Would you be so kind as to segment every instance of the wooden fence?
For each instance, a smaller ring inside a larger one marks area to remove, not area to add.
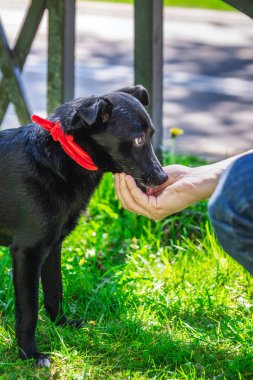
[[[49,115],[60,104],[74,98],[74,75],[75,19],[75,0],[31,0],[30,6],[27,11],[19,36],[13,49],[10,49],[3,26],[0,19],[0,69],[2,73],[2,79],[0,83],[0,126],[10,101],[12,102],[21,124],[29,122],[32,111],[28,103],[25,87],[22,80],[22,70],[44,12],[47,8],[49,13],[48,32],[48,67],[47,90],[47,111]],[[158,156],[161,151],[163,133],[162,122],[163,114],[162,109],[163,95],[163,0],[134,0],[135,12],[135,44],[134,48],[135,66],[135,83],[141,83],[149,90],[151,102],[149,112],[157,129],[153,143]],[[224,0],[229,4],[237,8],[253,18],[253,6],[252,0]]]
[[[41,21],[44,11],[48,9],[49,18],[48,25],[48,63],[47,94],[47,111],[49,115],[60,104],[74,98],[74,64],[75,28],[75,0],[31,0],[19,35],[13,50],[9,46],[3,26],[0,19],[0,69],[2,73],[2,79],[0,83],[0,126],[10,102],[14,105],[16,113],[21,124],[29,123],[32,110],[28,103],[25,87],[22,80],[22,70]],[[149,109],[152,118],[157,128],[154,144],[155,150],[159,153],[162,143],[162,110],[163,66],[163,0],[135,0],[135,82],[143,84],[149,91],[151,102]]]

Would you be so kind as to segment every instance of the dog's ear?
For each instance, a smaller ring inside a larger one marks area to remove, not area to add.
[[[123,92],[133,96],[134,97],[139,100],[142,105],[144,106],[148,106],[149,104],[149,96],[147,90],[141,85],[137,85],[132,87],[127,87],[117,90],[119,92]]]
[[[90,126],[97,122],[103,123],[104,124],[110,119],[113,107],[113,105],[109,99],[105,98],[96,98],[89,103],[90,104],[85,104],[81,106],[77,109],[77,115],[81,120],[85,122],[86,125]]]

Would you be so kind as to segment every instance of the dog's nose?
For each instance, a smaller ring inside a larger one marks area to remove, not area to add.
[[[168,179],[168,175],[162,170],[162,172],[161,170],[157,176],[157,185],[161,185],[162,184]]]

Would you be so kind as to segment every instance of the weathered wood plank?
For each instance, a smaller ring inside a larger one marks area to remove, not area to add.
[[[30,119],[31,114],[29,105],[27,97],[25,92],[21,78],[21,73],[18,66],[17,66],[12,52],[9,45],[2,25],[0,21],[0,65],[3,77],[6,78],[6,85],[3,89],[3,91],[0,95],[0,124],[5,114],[5,107],[8,97],[8,102],[12,102],[14,104],[15,110],[19,119],[22,124],[27,123]]]
[[[48,51],[48,97],[47,105],[48,113],[52,113],[60,104],[69,100],[74,97],[74,65],[75,33],[75,0],[49,0],[47,4],[49,12]]]
[[[253,4],[252,0],[223,0],[227,3],[232,6],[236,8],[250,17],[253,18]]]
[[[36,34],[46,7],[46,0],[33,0],[30,5],[27,12],[22,25],[20,32],[13,50],[15,60],[21,71],[25,62]]]
[[[150,105],[148,109],[156,128],[153,143],[155,150],[159,157],[161,157],[162,144],[163,138],[163,125],[162,127],[163,109],[162,105],[163,103],[163,0],[135,0],[135,70],[135,82],[143,85],[148,89],[150,96]]]
[[[46,0],[33,0],[27,12],[19,35],[13,50],[12,54],[12,58],[15,62],[21,73],[28,54],[42,18],[46,5]],[[10,100],[10,96],[8,96],[7,91],[11,91],[15,87],[14,78],[10,77],[3,76],[0,85],[0,125],[7,110]],[[20,83],[22,78],[19,78]]]

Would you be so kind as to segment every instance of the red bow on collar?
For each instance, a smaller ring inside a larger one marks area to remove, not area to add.
[[[92,159],[89,154],[82,149],[79,145],[75,143],[74,138],[72,135],[64,133],[64,131],[62,130],[60,122],[54,122],[40,117],[36,115],[32,115],[32,120],[43,128],[50,133],[54,141],[58,141],[61,145],[64,151],[77,163],[84,168],[88,170],[93,171],[98,170],[98,167],[94,163]]]

